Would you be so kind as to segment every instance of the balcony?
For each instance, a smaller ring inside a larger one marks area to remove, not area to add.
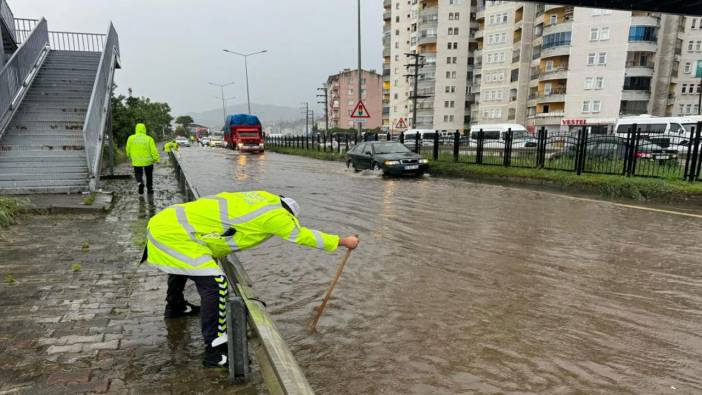
[[[391,10],[385,10],[383,14],[383,20],[386,21],[390,20],[391,18]]]
[[[523,27],[523,20],[521,20],[514,23],[514,30],[517,31],[522,29]]]
[[[650,99],[650,91],[646,90],[623,90],[621,98],[622,101],[644,101],[648,102]]]
[[[543,29],[543,35],[547,35],[555,33],[568,32],[572,31],[572,27],[573,23],[572,21],[566,21],[562,23],[545,25]]]
[[[541,53],[541,58],[545,58],[563,56],[570,56],[570,42],[546,48],[542,48]]]
[[[417,41],[417,45],[434,44],[436,43],[437,39],[437,34],[435,33],[426,33],[428,34],[423,34],[419,37]]]
[[[635,41],[629,40],[627,50],[630,52],[657,52],[658,48],[656,41]]]
[[[512,59],[512,63],[515,63],[519,62],[520,58],[520,50],[518,49],[514,50],[513,49]]]
[[[427,7],[423,9],[419,12],[419,16],[420,20],[426,19],[431,20],[438,20],[438,7],[433,6],[435,7]]]
[[[389,46],[388,47],[384,47],[383,52],[383,57],[390,57],[391,55],[391,50]]]
[[[568,70],[567,68],[558,68],[548,71],[544,71],[539,73],[539,81],[544,81],[555,80],[566,79]]]
[[[383,6],[384,8],[388,8],[392,6],[392,0],[384,0],[383,2]]]
[[[654,73],[654,66],[652,63],[643,65],[638,62],[627,62],[626,64],[625,77],[652,77]]]
[[[564,89],[555,89],[550,92],[541,94],[537,98],[538,103],[551,103],[564,102],[565,98],[566,90]]]
[[[476,15],[476,20],[480,20],[485,18],[485,9],[483,8],[481,8],[477,10]]]
[[[565,8],[566,6],[567,5],[562,5],[546,4],[544,8],[544,10],[545,12],[556,9],[561,8]]]
[[[562,119],[565,115],[565,113],[561,111],[556,112],[540,113],[527,116],[529,119],[534,120],[537,126],[547,125],[560,124]]]
[[[658,17],[645,15],[639,16],[631,16],[631,26],[649,26],[658,27],[660,24],[660,20]]]
[[[482,39],[484,35],[484,31],[483,30],[479,30],[475,32],[474,38],[477,39]]]

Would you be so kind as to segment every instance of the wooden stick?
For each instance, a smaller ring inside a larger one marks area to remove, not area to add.
[[[352,250],[348,249],[342,260],[342,261],[337,270],[336,275],[331,282],[329,287],[321,304],[317,309],[317,313],[314,319],[310,322],[309,327],[310,333],[315,333],[318,322],[329,300],[337,282],[340,277],[349,258],[351,254]]]

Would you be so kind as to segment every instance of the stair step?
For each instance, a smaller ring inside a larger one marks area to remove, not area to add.
[[[82,145],[67,145],[63,146],[59,145],[47,145],[19,144],[10,145],[0,141],[0,152],[4,155],[8,153],[20,153],[29,152],[34,153],[50,151],[68,152],[79,151],[84,151],[85,147],[81,144]]]
[[[52,112],[43,113],[39,112],[34,112],[30,113],[26,112],[19,112],[15,114],[12,122],[17,123],[37,121],[44,121],[67,122],[83,123],[86,115],[85,112],[81,113],[72,113]]]
[[[18,113],[26,112],[28,113],[52,111],[64,113],[84,113],[87,111],[87,107],[58,103],[60,104],[30,103],[32,102],[23,101],[19,109],[18,108]]]
[[[0,181],[0,193],[12,193],[16,194],[19,192],[5,191],[5,189],[31,188],[51,190],[53,188],[69,188],[75,191],[79,191],[88,186],[88,182],[87,178],[80,180],[68,180],[54,179],[14,181]]]
[[[27,131],[36,130],[44,130],[49,131],[53,130],[60,131],[81,131],[83,128],[83,122],[72,122],[48,120],[44,121],[40,120],[23,121],[13,120],[7,130]]]
[[[0,182],[5,181],[20,181],[43,180],[83,180],[81,181],[87,180],[88,176],[87,167],[85,167],[77,172],[47,173],[26,171],[13,173],[5,173],[7,172],[0,173]]]
[[[3,145],[12,146],[38,146],[63,147],[70,146],[68,147],[84,146],[85,142],[82,134],[77,136],[61,136],[49,135],[41,136],[33,135],[29,136],[23,135],[7,135],[3,137],[2,142]]]
[[[45,162],[57,164],[62,163],[67,163],[80,160],[85,164],[87,160],[85,155],[85,151],[76,151],[72,152],[60,151],[46,151],[42,152],[38,151],[9,151],[7,152],[0,152],[0,164],[6,163],[31,162],[41,163]]]
[[[88,189],[87,181],[84,185],[70,186],[48,186],[26,187],[0,187],[0,195],[16,195],[39,194],[66,194],[86,192]]]
[[[75,93],[80,94],[91,93],[93,87],[89,85],[81,86],[75,85],[71,85],[63,84],[65,85],[47,86],[32,86],[28,92],[36,94],[39,93]]]
[[[87,169],[87,164],[85,159],[75,158],[71,160],[59,161],[32,162],[28,161],[0,162],[0,172],[12,172],[12,169],[22,168],[23,169],[45,169],[46,172],[50,172],[55,171],[59,172],[63,169],[80,168]]]

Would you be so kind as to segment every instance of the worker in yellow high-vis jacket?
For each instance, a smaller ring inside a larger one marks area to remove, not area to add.
[[[143,195],[144,187],[143,176],[146,175],[146,187],[149,194],[153,193],[153,163],[160,163],[160,155],[153,138],[147,134],[147,130],[145,124],[141,123],[137,123],[135,127],[135,133],[128,138],[125,149],[126,154],[130,159],[135,172],[135,177],[138,183],[138,193]]]
[[[301,245],[333,252],[340,246],[350,249],[356,248],[359,242],[355,235],[343,238],[303,227],[298,220],[300,208],[295,200],[263,191],[231,193],[224,192],[188,203],[170,206],[157,214],[149,221],[147,229],[147,245],[143,260],[169,274],[165,316],[172,317],[201,313],[202,332],[206,347],[203,364],[209,367],[224,366],[226,362],[226,332],[225,305],[229,286],[215,259],[239,251],[255,247],[274,236]],[[183,290],[188,278],[195,282],[201,299],[201,308],[184,301]]]

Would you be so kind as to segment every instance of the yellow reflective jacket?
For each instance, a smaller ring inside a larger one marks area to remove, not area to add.
[[[218,275],[222,274],[215,260],[230,253],[255,247],[274,236],[301,245],[331,251],[338,249],[339,237],[301,226],[298,220],[282,206],[280,197],[265,191],[232,193],[224,192],[213,196],[205,197],[189,203],[173,205],[156,214],[149,222],[147,228],[147,262],[168,273],[199,276]]]
[[[146,126],[142,123],[138,123],[135,128],[135,133],[128,138],[125,149],[127,156],[131,159],[132,166],[139,167],[148,166],[160,162],[160,156],[155,144],[153,138],[146,133]]]
[[[179,146],[178,145],[175,141],[173,141],[166,143],[164,146],[164,150],[166,153],[170,153],[172,151],[177,151],[179,150]]]

